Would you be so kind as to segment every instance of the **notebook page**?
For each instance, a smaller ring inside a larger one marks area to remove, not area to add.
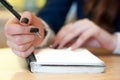
[[[58,49],[44,48],[46,49],[42,49],[36,52],[34,53],[36,53],[35,56],[38,63],[43,64],[47,64],[62,65],[100,65],[104,64],[104,62],[94,55],[89,51],[86,49],[80,49],[76,51],[74,51],[66,49]]]

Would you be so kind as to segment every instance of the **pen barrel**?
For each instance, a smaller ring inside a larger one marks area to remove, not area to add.
[[[17,13],[9,3],[4,0],[1,0],[0,2],[13,14],[19,21],[21,17],[19,13]]]

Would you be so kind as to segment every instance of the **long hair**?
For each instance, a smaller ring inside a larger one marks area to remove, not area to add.
[[[85,0],[84,11],[84,12],[86,15],[90,14],[92,20],[101,27],[110,32],[110,33],[114,32],[114,28],[113,24],[115,20],[119,10],[119,4],[120,0]]]

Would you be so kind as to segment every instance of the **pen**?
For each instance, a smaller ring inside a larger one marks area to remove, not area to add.
[[[1,4],[3,4],[3,6],[5,6],[17,19],[20,20],[21,16],[18,12],[14,10],[12,6],[5,0],[0,0]],[[39,29],[37,28],[33,29],[35,28],[32,28],[32,32],[30,31],[32,33],[36,33],[34,34],[39,37],[40,39],[41,37],[39,33]]]
[[[17,13],[9,3],[4,0],[0,0],[1,4],[2,4],[15,16],[19,21],[21,17],[20,14]]]

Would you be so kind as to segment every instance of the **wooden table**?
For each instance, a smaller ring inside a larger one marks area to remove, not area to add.
[[[37,73],[33,73],[29,72],[26,66],[26,62],[25,59],[20,58],[15,55],[14,54],[9,48],[4,48],[6,49],[0,49],[0,80],[120,80],[120,56],[104,54],[99,55],[95,54],[106,63],[106,71],[104,73],[90,74],[75,73],[71,74],[59,74]]]

